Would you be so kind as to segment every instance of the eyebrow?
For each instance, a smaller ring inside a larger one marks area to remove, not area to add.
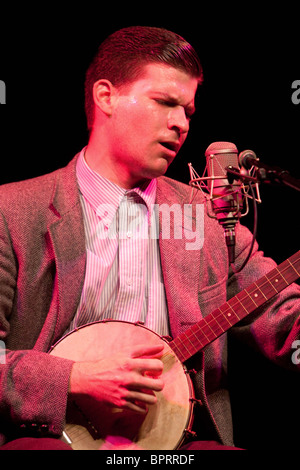
[[[178,98],[175,97],[168,93],[157,91],[153,91],[153,95],[157,95],[162,98],[171,103],[175,105],[181,105],[178,99]],[[191,116],[195,113],[196,109],[194,103],[195,102],[191,103],[190,103],[184,106],[185,110],[188,112],[189,116]]]

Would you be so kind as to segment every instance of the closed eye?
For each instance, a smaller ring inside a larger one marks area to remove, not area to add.
[[[169,100],[161,99],[155,99],[156,102],[164,106],[173,107],[177,106],[177,102]]]
[[[160,99],[156,98],[155,101],[159,104],[163,106],[174,108],[177,106],[182,106],[178,104],[176,100],[168,99]],[[190,109],[190,107],[184,107],[186,118],[190,121],[195,111],[194,107]]]

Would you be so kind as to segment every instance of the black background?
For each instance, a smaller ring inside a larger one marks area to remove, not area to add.
[[[44,2],[41,6],[1,7],[2,25],[0,40],[0,79],[6,82],[7,104],[0,107],[0,120],[1,184],[33,177],[62,167],[88,142],[84,112],[83,85],[85,71],[99,44],[107,35],[122,27],[139,24],[164,27],[175,31],[191,42],[198,52],[204,68],[205,81],[199,95],[196,115],[193,119],[189,138],[168,172],[168,176],[189,183],[188,165],[190,161],[200,175],[205,167],[204,151],[213,141],[229,141],[235,143],[239,150],[252,149],[264,163],[286,169],[296,178],[300,178],[299,126],[300,106],[292,103],[292,81],[300,79],[299,60],[299,11],[290,5],[256,6],[251,3],[214,4],[210,7],[193,4],[141,4],[104,6],[86,2],[70,6]],[[233,401],[237,444],[249,448],[294,448],[300,437],[299,378],[288,372],[283,372],[234,342],[231,346],[232,365],[230,370],[233,386]],[[300,193],[290,188],[279,186],[261,185],[260,189],[263,202],[259,206],[257,239],[264,253],[280,263],[299,249],[298,237]],[[252,228],[253,221],[251,212],[242,222]]]

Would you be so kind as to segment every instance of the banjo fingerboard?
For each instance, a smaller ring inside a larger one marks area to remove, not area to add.
[[[242,291],[187,330],[174,339],[169,344],[181,362],[184,362],[217,338],[248,315],[264,304],[300,277],[300,249],[299,251],[261,278]]]

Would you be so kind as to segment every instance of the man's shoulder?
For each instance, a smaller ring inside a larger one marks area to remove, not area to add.
[[[29,179],[17,182],[10,183],[0,186],[0,211],[7,215],[28,214],[29,212],[33,215],[36,210],[40,210],[44,207],[48,207],[55,184],[55,181],[60,170],[53,171],[54,172]]]
[[[70,166],[74,166],[73,159],[66,167],[60,168],[48,173],[25,180],[4,184],[0,186],[0,207],[2,208],[8,205],[10,206],[18,204],[20,207],[29,204],[35,206],[44,201],[48,205],[55,189],[57,180],[64,177],[64,175]]]
[[[21,192],[25,192],[33,190],[42,187],[49,182],[50,184],[54,180],[56,175],[60,170],[55,170],[55,171],[45,174],[33,177],[28,179],[2,184],[0,187],[0,192],[1,196],[8,194],[13,195],[14,193],[17,195]]]

